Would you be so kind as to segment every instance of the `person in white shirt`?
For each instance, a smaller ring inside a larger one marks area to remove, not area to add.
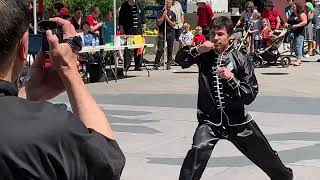
[[[183,31],[180,36],[179,39],[179,45],[180,49],[184,47],[185,46],[189,46],[193,44],[193,35],[190,31],[190,25],[188,23],[184,23],[183,27]]]
[[[176,24],[174,28],[175,30],[175,37],[176,41],[180,41],[179,40],[180,35],[183,30],[182,31],[182,27],[184,23],[184,13],[181,5],[179,1],[175,0],[172,0],[172,6],[170,10],[174,12],[176,16]]]

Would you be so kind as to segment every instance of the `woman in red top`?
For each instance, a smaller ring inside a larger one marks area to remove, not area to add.
[[[269,20],[271,27],[272,31],[273,30],[279,29],[279,28],[281,24],[280,14],[279,12],[274,6],[273,2],[270,0],[266,0],[264,4],[265,9],[263,11],[262,17],[265,18],[267,18]]]
[[[89,16],[88,15],[86,19],[90,26],[90,31],[93,33],[99,33],[100,31],[101,26],[102,28],[103,22],[99,22],[97,18],[99,17],[100,13],[100,11],[98,7],[93,7],[95,8],[92,8],[90,12],[91,12]]]

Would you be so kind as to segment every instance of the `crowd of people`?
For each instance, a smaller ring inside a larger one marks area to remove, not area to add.
[[[288,0],[288,5],[284,10],[287,17],[281,18],[279,10],[274,5],[272,0],[268,0],[264,1],[263,8],[259,12],[252,0],[248,0],[245,4],[238,21],[235,27],[245,26],[249,34],[248,39],[248,51],[252,53],[258,50],[268,47],[272,42],[272,33],[280,28],[287,28],[289,32],[287,37],[294,43],[293,50],[298,60],[293,65],[299,66],[302,62],[303,56],[307,57],[315,55],[319,53],[320,36],[319,0],[314,0],[303,5],[293,0]],[[215,15],[211,5],[204,0],[197,0],[196,3],[198,7],[197,13],[198,19],[194,35],[190,31],[190,25],[185,20],[183,11],[180,2],[176,0],[166,0],[166,7],[159,11],[155,23],[159,33],[157,40],[157,51],[153,70],[157,70],[161,65],[160,60],[164,51],[165,39],[167,46],[167,69],[171,69],[171,65],[173,62],[173,50],[175,41],[179,42],[179,48],[189,45],[194,46],[198,45],[209,39],[209,23]],[[91,8],[90,13],[86,17],[83,13],[83,8],[79,5],[72,12],[61,3],[54,3],[55,16],[70,20],[77,32],[83,32],[85,45],[88,46],[95,45],[98,38],[98,43],[103,44],[111,43],[113,40],[114,30],[113,13],[112,9],[108,10],[106,14],[102,15],[98,7]],[[128,0],[123,3],[117,12],[118,18],[118,30],[117,34],[134,35],[139,35],[144,33],[146,29],[146,21],[143,4],[136,0]],[[135,70],[141,71],[142,59],[136,50],[125,50],[124,55],[124,66],[125,70],[129,69],[132,58],[135,62]],[[306,41],[308,45],[308,50],[306,53],[302,50]],[[166,30],[164,25],[166,22]]]
[[[158,12],[158,16],[155,22],[159,32],[157,40],[157,51],[155,59],[154,70],[157,70],[160,65],[160,60],[164,51],[164,40],[166,40],[167,46],[167,69],[171,69],[171,65],[173,62],[173,50],[175,41],[179,42],[179,47],[181,48],[186,45],[198,45],[206,41],[209,37],[209,24],[214,15],[214,13],[210,5],[204,0],[197,0],[198,10],[198,25],[196,28],[196,33],[194,36],[190,31],[190,25],[184,22],[184,13],[180,2],[175,0],[167,0],[165,8]],[[100,44],[113,43],[114,27],[113,9],[109,9],[106,14],[101,14],[99,7],[92,7],[90,10],[90,14],[84,15],[83,7],[80,4],[72,11],[62,3],[58,2],[53,4],[54,8],[55,17],[59,17],[70,21],[78,33],[83,33],[84,43],[85,46],[92,46],[97,44],[97,37]],[[140,35],[144,33],[146,29],[146,19],[143,4],[135,0],[129,0],[124,2],[116,13],[118,17],[117,32],[118,35]],[[124,69],[127,70],[130,66],[132,58],[135,62],[135,69],[133,70],[141,71],[142,59],[138,53],[138,50],[129,50],[125,49],[123,56],[124,60]],[[32,8],[32,1],[29,1],[29,7]],[[31,23],[30,25],[31,33],[33,29]],[[166,23],[166,31],[164,28]],[[166,33],[166,38],[163,37]]]
[[[319,25],[320,21],[319,14],[319,0],[314,0],[305,4],[301,4],[293,0],[288,0],[288,6],[284,10],[286,17],[281,19],[279,11],[274,5],[272,0],[268,0],[264,2],[264,8],[261,13],[256,10],[253,1],[248,1],[245,5],[245,10],[242,11],[241,16],[236,26],[240,26],[242,24],[247,27],[249,33],[248,44],[248,48],[250,52],[254,52],[258,49],[267,47],[273,42],[271,37],[274,31],[280,28],[286,28],[288,31],[286,40],[293,44],[292,48],[297,58],[296,62],[292,65],[298,66],[301,65],[303,56],[307,57],[319,54],[319,38],[320,40]],[[305,41],[308,45],[308,51],[304,53],[304,45]]]
[[[0,26],[0,59],[0,99],[2,122],[0,133],[0,174],[3,179],[102,179],[119,180],[125,164],[125,156],[114,138],[112,129],[107,118],[90,93],[78,72],[78,56],[82,47],[76,30],[85,28],[91,34],[101,34],[100,30],[107,23],[97,21],[100,13],[99,8],[93,8],[82,25],[82,9],[77,7],[74,17],[70,17],[69,9],[60,4],[55,4],[57,17],[49,19],[61,26],[66,42],[59,43],[58,37],[48,29],[45,34],[49,44],[49,52],[40,52],[30,68],[29,77],[19,89],[14,84],[27,61],[29,34],[29,26],[30,8],[26,0],[0,1],[0,12],[3,16]],[[165,8],[158,13],[157,23],[160,29],[158,47],[166,38],[171,49],[174,40],[179,40],[182,48],[178,51],[175,61],[183,68],[188,68],[197,63],[199,70],[199,85],[197,109],[198,125],[195,132],[192,145],[183,162],[179,176],[179,180],[200,180],[213,150],[219,140],[224,139],[230,141],[247,157],[260,168],[273,180],[291,180],[295,177],[292,169],[283,164],[277,152],[273,150],[266,138],[250,113],[246,111],[245,106],[251,104],[257,96],[259,88],[253,65],[246,55],[233,48],[231,42],[234,26],[230,18],[224,16],[214,17],[210,14],[201,12],[209,9],[204,0],[198,0],[199,12],[199,19],[204,15],[208,16],[207,23],[201,21],[197,28],[197,34],[194,38],[189,31],[189,25],[183,21],[177,26],[177,15],[172,9],[173,2],[168,0]],[[286,9],[288,14],[284,26],[292,29],[292,35],[296,44],[295,48],[299,48],[305,37],[304,28],[308,29],[308,20],[315,9],[311,2],[305,5],[311,10],[304,12],[299,4],[293,1],[289,0],[289,5]],[[126,12],[120,12],[122,17],[132,18],[131,24],[119,22],[120,30],[127,34],[134,34],[141,33],[145,27],[143,19],[143,15],[138,3],[133,0],[128,0],[120,8]],[[262,21],[263,30],[259,33],[271,32],[281,27],[281,20],[278,12],[270,1],[266,1]],[[244,21],[258,21],[259,17],[252,8],[250,1],[238,24]],[[55,104],[47,102],[66,91],[73,112],[68,111],[67,106],[62,104]],[[52,66],[44,66],[46,54],[50,57]],[[311,54],[316,45],[310,42],[310,50]],[[163,51],[163,44],[162,48],[158,48],[157,59]],[[250,27],[253,35],[259,28]],[[259,44],[258,40],[252,37],[254,44]],[[112,14],[108,13],[107,18],[109,23]],[[205,41],[208,32],[210,38]],[[167,57],[172,61],[172,54]],[[301,48],[295,54],[301,53]],[[163,25],[165,20],[168,26]]]

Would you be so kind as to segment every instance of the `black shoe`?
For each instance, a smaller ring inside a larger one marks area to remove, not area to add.
[[[166,69],[166,70],[170,70],[171,68],[171,66],[167,66]]]
[[[158,70],[158,66],[154,66],[153,69],[154,70]]]

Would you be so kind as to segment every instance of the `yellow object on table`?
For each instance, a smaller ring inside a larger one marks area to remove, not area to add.
[[[134,39],[134,44],[138,45],[145,44],[145,38],[141,35],[136,35],[132,38]],[[138,55],[142,55],[144,48],[139,48],[137,53]]]

